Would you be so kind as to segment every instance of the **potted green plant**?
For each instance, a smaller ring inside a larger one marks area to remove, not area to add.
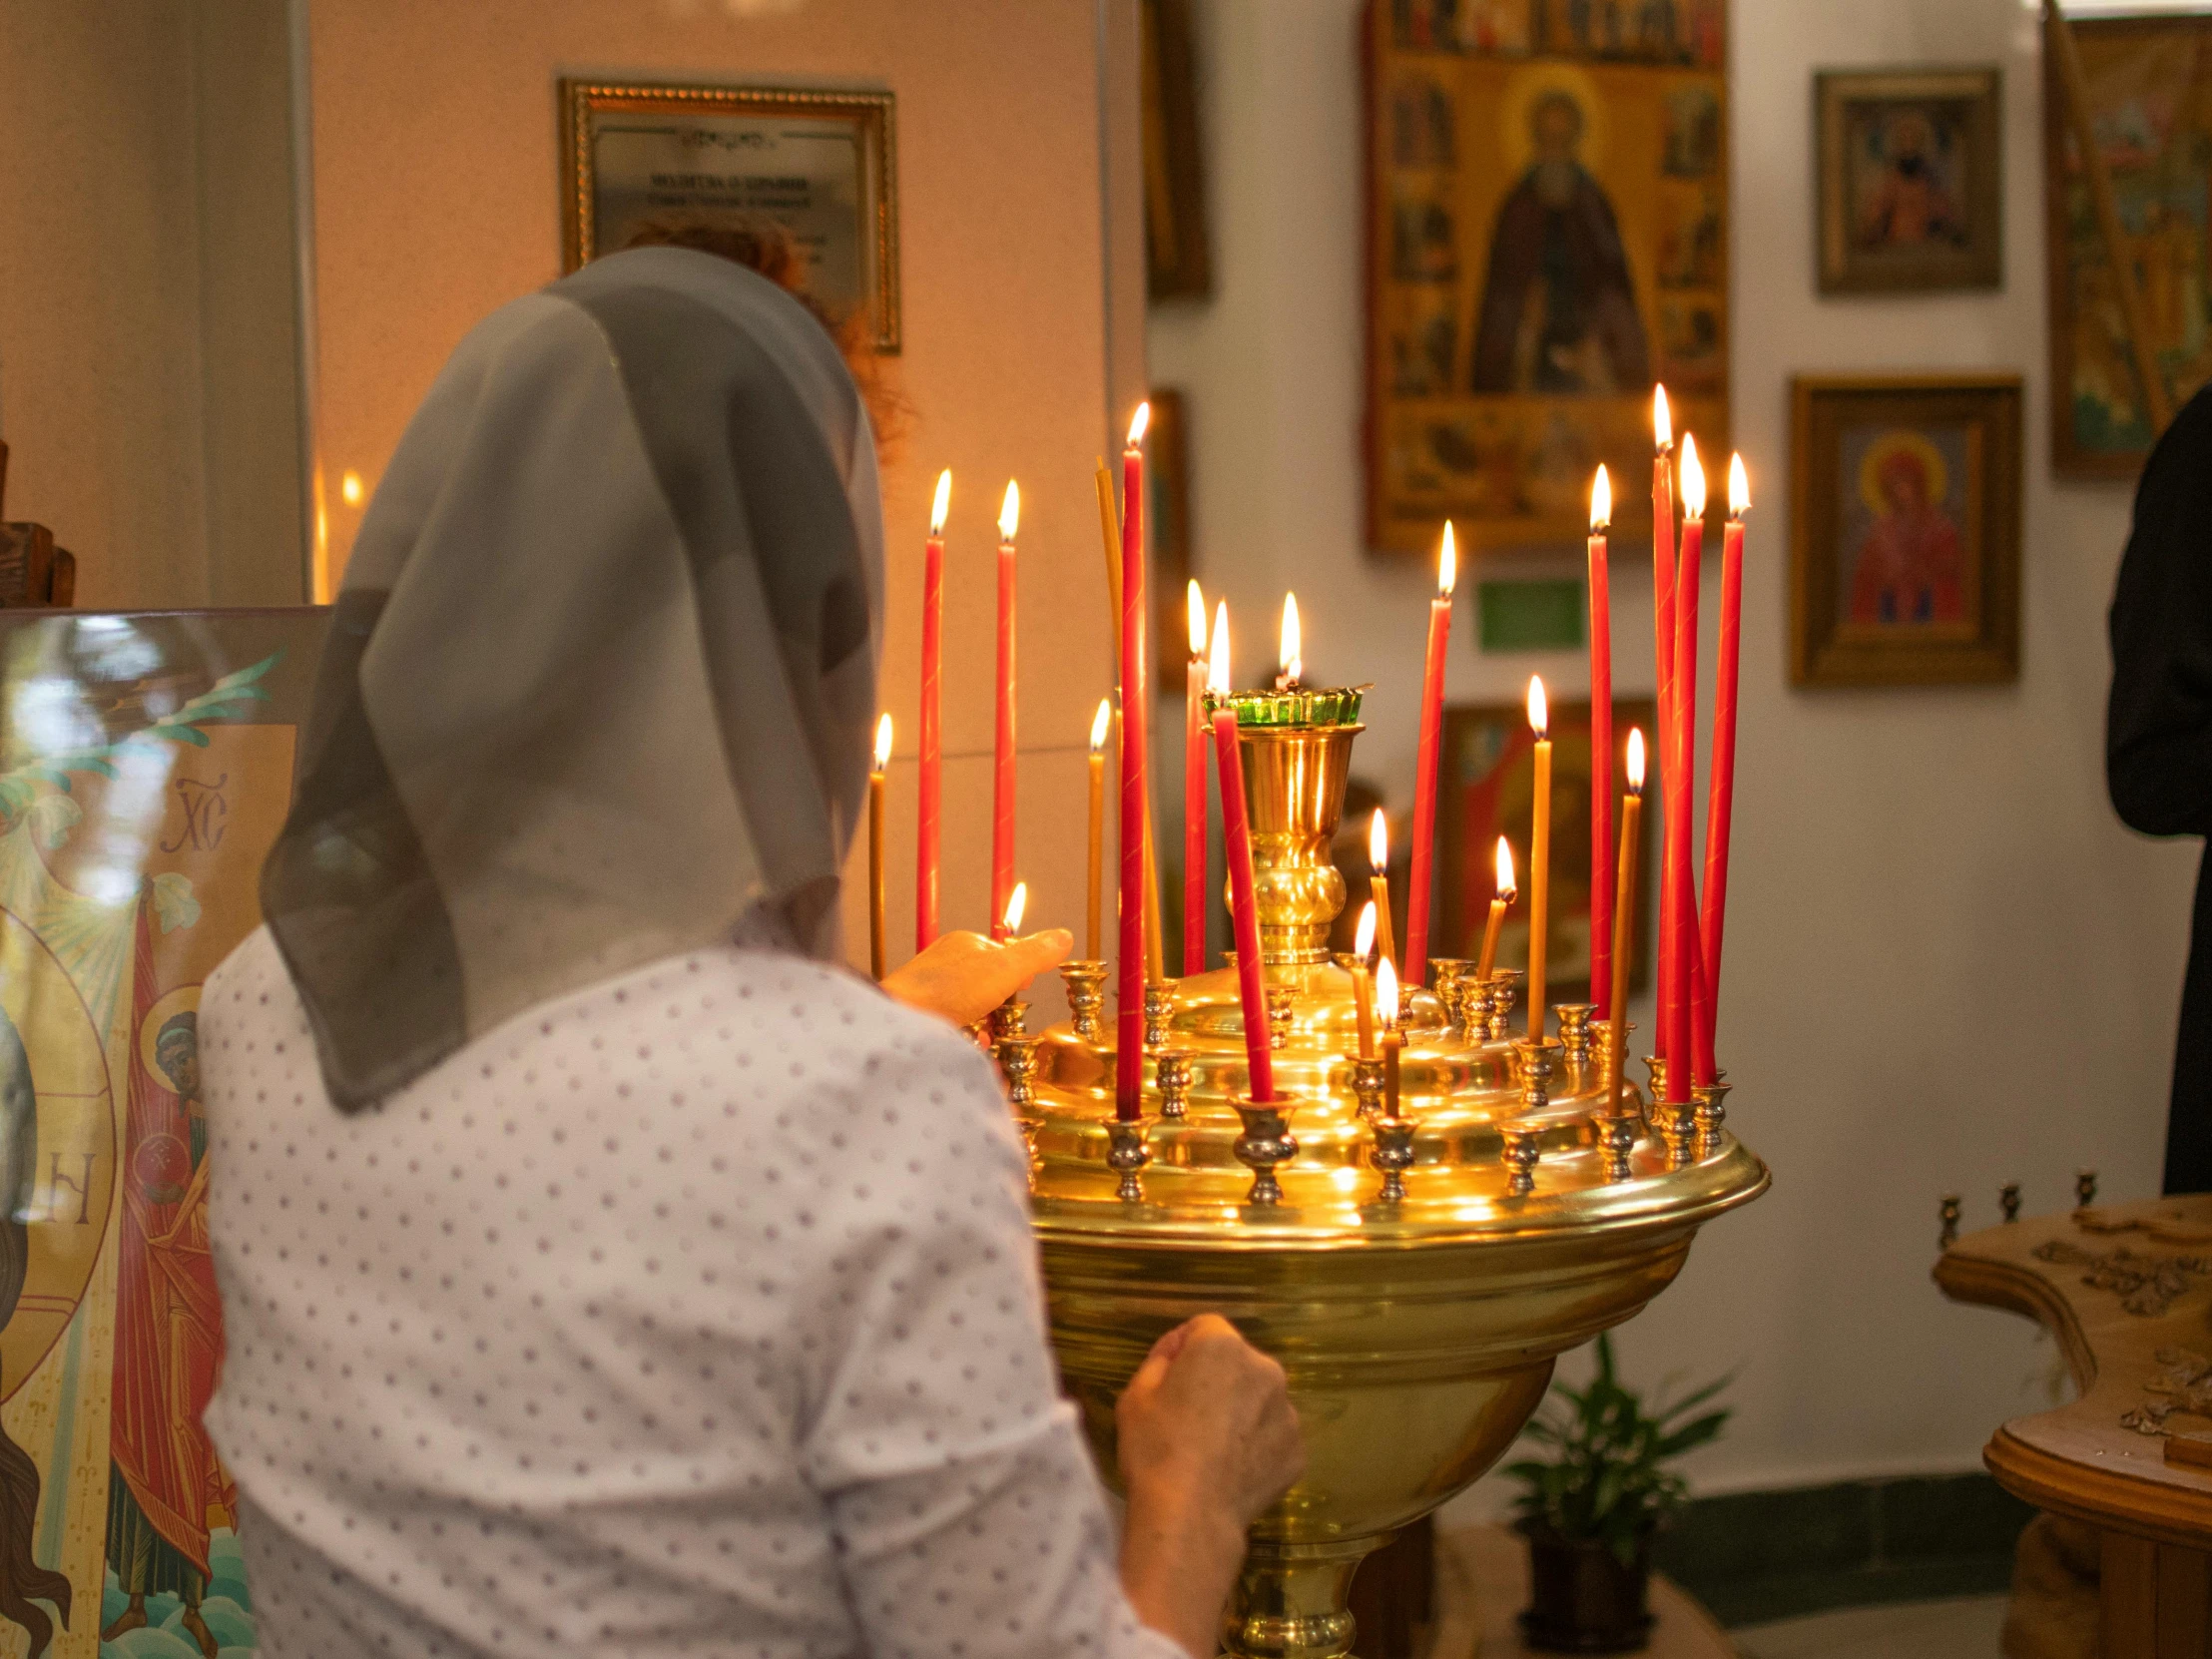
[[[1596,1653],[1632,1651],[1645,1646],[1651,1625],[1647,1597],[1651,1540],[1656,1527],[1687,1498],[1686,1481],[1670,1465],[1685,1453],[1716,1438],[1730,1414],[1726,1408],[1693,1415],[1730,1381],[1724,1378],[1671,1404],[1647,1410],[1640,1395],[1619,1383],[1608,1336],[1596,1341],[1596,1375],[1582,1390],[1554,1382],[1551,1399],[1524,1432],[1551,1455],[1513,1462],[1505,1472],[1524,1483],[1516,1526],[1527,1537],[1531,1554],[1531,1604],[1520,1620],[1528,1645],[1546,1651]]]

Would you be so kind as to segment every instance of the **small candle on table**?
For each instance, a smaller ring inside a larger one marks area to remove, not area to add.
[[[1422,702],[1417,742],[1404,983],[1412,985],[1424,984],[1428,942],[1433,835],[1447,646],[1456,569],[1456,555],[1452,525],[1445,522],[1438,557],[1437,595],[1431,602],[1425,654]]]
[[[1500,834],[1497,838],[1494,863],[1495,892],[1489,908],[1475,975],[1477,983],[1491,976],[1502,919],[1517,895],[1514,866],[1507,836]]]
[[[1103,870],[1103,846],[1105,746],[1111,727],[1111,699],[1101,698],[1090,731],[1088,761],[1088,844],[1086,898],[1086,960],[1101,960],[1101,890]]]
[[[1201,588],[1194,578],[1188,582],[1186,598],[1189,651],[1186,667],[1186,712],[1184,786],[1184,834],[1183,973],[1189,976],[1205,972],[1206,904],[1208,849],[1203,704],[1208,666],[1205,659],[1207,621]]]
[[[1146,827],[1149,819],[1146,769],[1145,578],[1142,525],[1144,478],[1142,442],[1149,419],[1149,403],[1141,403],[1132,420],[1124,453],[1124,511],[1120,581],[1119,680],[1123,721],[1120,769],[1116,1100],[1117,1119],[1130,1123],[1142,1114],[1144,990],[1147,962],[1146,918],[1148,879]]]
[[[1592,1003],[1601,1006],[1610,984],[1612,922],[1614,901],[1612,796],[1613,749],[1608,538],[1612,493],[1606,467],[1599,465],[1593,482],[1588,549],[1589,660],[1591,689],[1590,744],[1591,786],[1590,939]]]
[[[1667,757],[1666,802],[1669,895],[1668,927],[1672,936],[1676,990],[1668,1033],[1670,1064],[1668,1092],[1677,1104],[1688,1099],[1688,1086],[1712,1081],[1704,1017],[1705,994],[1696,916],[1697,900],[1691,836],[1694,792],[1698,609],[1707,483],[1693,435],[1685,434],[1681,447],[1680,497],[1683,517],[1674,600],[1676,634],[1671,693],[1671,731]]]
[[[1376,1052],[1375,1008],[1373,983],[1368,964],[1374,948],[1377,924],[1376,904],[1371,900],[1364,906],[1359,922],[1351,971],[1354,985],[1359,1058],[1372,1060]]]
[[[1394,961],[1397,955],[1394,935],[1387,874],[1388,856],[1388,835],[1386,820],[1382,809],[1377,808],[1372,816],[1369,842],[1371,865],[1371,898],[1378,911],[1378,936],[1382,958]]]
[[[1655,385],[1653,400],[1655,451],[1652,496],[1654,535],[1655,646],[1657,735],[1663,786],[1672,772],[1672,685],[1675,650],[1674,585],[1675,553],[1671,413],[1663,385]],[[1676,997],[1676,971],[1673,930],[1671,926],[1672,864],[1668,851],[1676,827],[1671,812],[1663,817],[1657,939],[1658,989],[1653,1052],[1662,1059],[1668,1056],[1672,1005]]]
[[[1527,1033],[1530,1042],[1542,1042],[1546,1025],[1546,932],[1548,920],[1548,882],[1552,746],[1548,736],[1548,708],[1541,677],[1531,677],[1527,700],[1528,721],[1534,734],[1528,964],[1527,973],[1528,1000]]]
[[[1209,689],[1217,701],[1212,717],[1230,876],[1241,1012],[1250,1076],[1250,1098],[1256,1103],[1270,1103],[1276,1099],[1253,862],[1235,710],[1226,704],[1229,686],[1229,639],[1225,615],[1218,618],[1211,645]]]
[[[1626,783],[1621,822],[1618,870],[1618,904],[1612,942],[1611,975],[1607,1005],[1611,1036],[1607,1077],[1609,1114],[1619,1116],[1621,1108],[1623,1068],[1627,1041],[1626,1015],[1632,954],[1641,808],[1645,766],[1644,746],[1641,731],[1632,727],[1627,744]]]
[[[998,523],[1001,533],[997,577],[997,641],[991,860],[991,906],[995,927],[1010,895],[1015,848],[1016,731],[1015,678],[1016,557],[1015,537],[1019,518],[1019,485],[1008,482]]]
[[[941,790],[941,671],[942,649],[943,533],[949,502],[951,472],[946,468],[937,480],[925,553],[921,634],[921,665],[917,770],[917,831],[915,949],[925,949],[937,936]]]
[[[874,744],[872,767],[868,777],[870,955],[872,977],[880,983],[886,972],[885,785],[887,764],[892,745],[892,720],[887,712],[880,716]]]
[[[1393,1119],[1400,1115],[1400,1056],[1403,1040],[1398,1024],[1399,990],[1395,972],[1385,958],[1378,964],[1376,978],[1377,1011],[1382,1030],[1381,1038],[1385,1068],[1383,1116]]]
[[[1732,456],[1729,486],[1729,516],[1724,532],[1721,599],[1716,655],[1716,688],[1704,874],[1701,954],[1707,985],[1707,1048],[1714,1046],[1729,865],[1739,679],[1743,520],[1751,502],[1741,453]]]

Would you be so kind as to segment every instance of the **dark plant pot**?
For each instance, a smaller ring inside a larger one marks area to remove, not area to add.
[[[1639,1542],[1632,1564],[1624,1565],[1604,1543],[1564,1538],[1548,1527],[1523,1522],[1515,1526],[1528,1540],[1531,1562],[1531,1605],[1518,1619],[1528,1646],[1545,1652],[1614,1653],[1637,1651],[1646,1647],[1653,1619],[1647,1609],[1649,1535]]]

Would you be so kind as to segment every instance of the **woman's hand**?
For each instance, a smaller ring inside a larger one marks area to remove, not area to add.
[[[1246,1551],[1246,1528],[1296,1481],[1306,1466],[1305,1450],[1282,1367],[1252,1347],[1219,1315],[1206,1315],[1178,1327],[1157,1343],[1116,1404],[1119,1463],[1129,1498],[1121,1562],[1123,1584],[1141,1620],[1202,1659],[1218,1651],[1222,1611]]]
[[[1067,929],[1053,928],[999,943],[967,930],[945,933],[881,981],[882,989],[896,1000],[961,1026],[983,1017],[1034,978],[1069,958],[1073,937]]]

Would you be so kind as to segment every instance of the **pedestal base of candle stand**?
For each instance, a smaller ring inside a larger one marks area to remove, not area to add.
[[[1485,1525],[1441,1532],[1437,1540],[1435,1618],[1416,1647],[1418,1659],[1515,1659],[1538,1652],[1526,1646],[1517,1617],[1530,1601],[1527,1543],[1501,1525]],[[1654,1618],[1645,1659],[1734,1659],[1737,1651],[1723,1630],[1697,1601],[1663,1575],[1652,1574],[1648,1601]]]

